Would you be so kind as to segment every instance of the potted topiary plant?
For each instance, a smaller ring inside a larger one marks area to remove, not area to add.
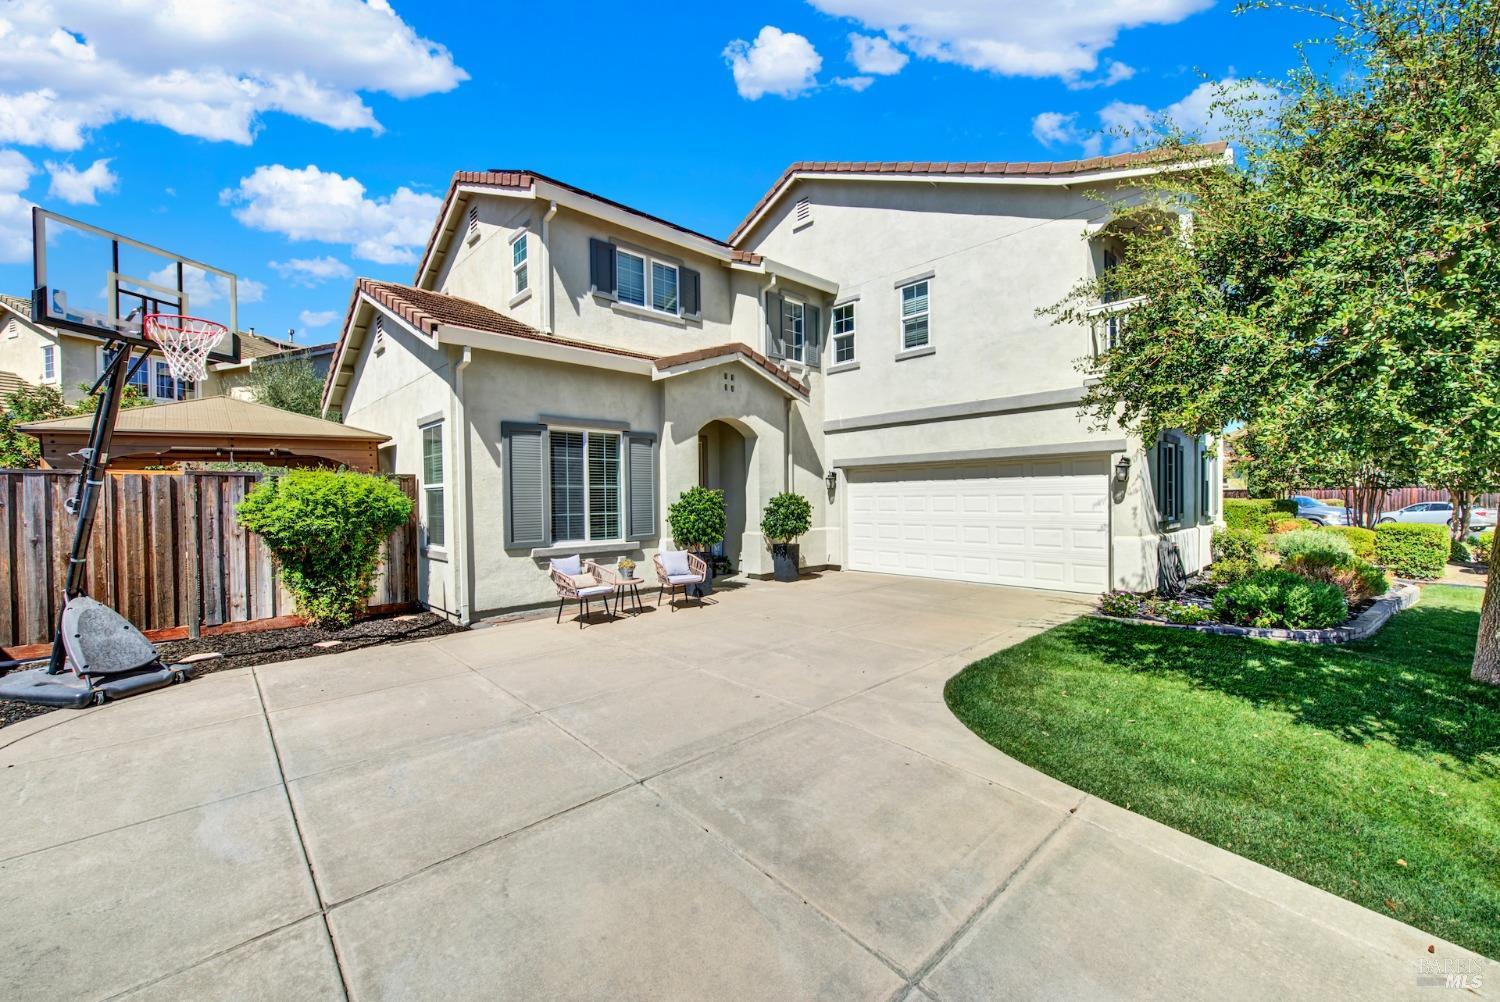
[[[687,490],[668,508],[667,519],[676,547],[698,553],[709,567],[704,584],[697,588],[696,595],[705,595],[712,591],[712,562],[704,555],[709,548],[723,539],[727,525],[723,491],[698,486]]]
[[[795,540],[809,530],[812,511],[810,501],[797,493],[786,492],[769,499],[760,524],[762,532],[771,545],[774,575],[777,581],[796,581],[799,576],[800,550]]]

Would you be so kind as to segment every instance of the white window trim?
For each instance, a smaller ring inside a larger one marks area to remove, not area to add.
[[[60,355],[58,349],[58,345],[54,343],[44,342],[40,347],[42,355],[41,380],[44,384],[51,384],[60,382]],[[52,373],[49,377],[47,373],[47,363],[50,355]]]
[[[140,372],[144,374],[146,385],[142,395],[154,402],[178,402],[179,398],[175,396],[163,396],[157,393],[156,372],[156,365],[163,361],[158,355],[153,355],[149,362],[141,367]],[[187,381],[182,400],[198,399],[201,392],[201,384]],[[102,376],[106,363],[106,347],[102,345],[96,351],[96,373]],[[141,353],[131,350],[131,365]],[[61,362],[59,354],[59,379]]]
[[[857,301],[849,301],[835,304],[830,310],[829,337],[831,350],[829,372],[838,371],[847,371],[858,366],[859,360],[857,335],[859,322]],[[838,312],[846,308],[850,311],[851,327],[847,332],[837,333]],[[849,359],[840,360],[838,349],[840,339],[846,339],[850,342],[851,352]]]
[[[512,286],[514,298],[513,303],[525,294],[529,294],[531,289],[530,275],[529,236],[529,230],[522,229],[509,240],[511,255]],[[518,243],[523,247],[523,257],[519,265],[515,261],[515,248]],[[526,272],[526,283],[523,287],[520,283],[519,274],[523,268]]]
[[[615,295],[617,305],[628,310],[643,311],[655,316],[682,319],[682,266],[679,262],[647,252],[616,245],[616,282]],[[643,302],[639,304],[624,300],[620,295],[619,270],[619,258],[622,254],[643,261]],[[672,269],[677,277],[676,310],[664,310],[654,306],[654,265]]]
[[[586,537],[582,539],[552,540],[545,549],[554,550],[561,548],[573,553],[575,548],[613,545],[627,542],[625,519],[628,509],[626,494],[627,488],[623,454],[624,433],[618,430],[578,425],[548,425],[547,430],[547,470],[546,499],[548,536],[551,537],[552,521],[551,436],[554,432],[577,433],[584,435],[583,482],[583,523]],[[617,467],[619,479],[617,519],[621,535],[602,539],[588,538],[592,513],[589,486],[588,435],[603,435],[612,437],[615,441]]]
[[[419,486],[422,492],[422,512],[424,527],[430,523],[430,490],[441,491],[442,501],[443,543],[431,544],[424,539],[424,550],[427,554],[445,558],[449,522],[446,502],[447,498],[446,479],[448,471],[446,452],[445,419],[440,418],[419,424]],[[439,483],[429,484],[426,479],[426,458],[425,454],[426,432],[432,428],[440,429],[437,438],[442,464],[443,479]]]
[[[807,320],[806,316],[807,302],[801,298],[793,295],[783,295],[782,300],[783,316],[782,320],[783,330],[783,341],[782,345],[783,355],[782,361],[804,366],[808,364],[806,359],[807,351]],[[800,321],[802,329],[802,339],[799,349],[799,355],[793,356],[790,351],[790,332],[786,330],[786,312],[788,307],[796,307],[801,310]]]
[[[933,349],[932,288],[932,274],[927,274],[897,284],[898,348],[897,359],[928,353],[926,349]],[[904,314],[904,293],[906,289],[918,284],[927,284],[927,306],[923,312],[910,317]],[[926,339],[922,344],[910,346],[906,344],[906,322],[919,318],[926,319]]]

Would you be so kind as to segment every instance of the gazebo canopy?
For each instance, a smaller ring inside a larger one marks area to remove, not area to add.
[[[211,397],[121,410],[110,450],[113,469],[138,469],[187,461],[238,461],[290,466],[340,465],[367,472],[377,469],[377,449],[390,436],[227,396]],[[86,445],[93,415],[86,414],[26,423],[18,429],[40,439],[43,464],[49,468],[76,469],[82,464],[70,455]]]

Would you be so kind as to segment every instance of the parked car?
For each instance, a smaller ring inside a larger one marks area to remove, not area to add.
[[[1454,516],[1454,509],[1450,502],[1419,502],[1394,511],[1382,512],[1376,523],[1404,522],[1438,524],[1451,524]],[[1496,523],[1496,509],[1491,508],[1473,507],[1470,513],[1470,527],[1476,530],[1481,530],[1494,527]]]
[[[1347,512],[1344,507],[1330,504],[1319,499],[1303,495],[1290,497],[1298,506],[1297,517],[1309,520],[1318,525],[1334,525],[1343,526],[1349,524]]]

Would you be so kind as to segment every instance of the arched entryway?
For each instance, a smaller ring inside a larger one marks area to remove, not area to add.
[[[698,483],[702,486],[723,491],[725,497],[726,525],[724,554],[737,572],[743,567],[745,533],[752,530],[748,500],[747,481],[753,452],[754,434],[734,419],[717,419],[704,424],[697,433],[698,467]]]

